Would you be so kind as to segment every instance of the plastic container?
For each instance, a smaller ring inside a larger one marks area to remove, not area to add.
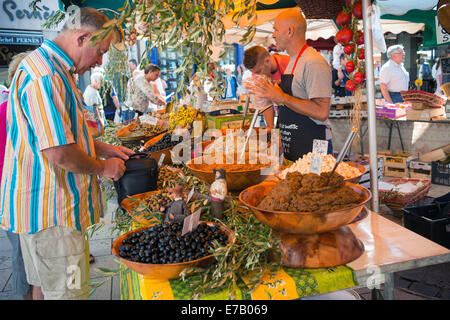
[[[434,161],[432,162],[431,175],[431,182],[434,184],[449,186],[450,186],[450,163],[445,164],[440,161]]]
[[[426,197],[403,208],[403,220],[404,226],[410,230],[419,234],[445,247],[450,249],[450,193],[435,199],[428,197]]]

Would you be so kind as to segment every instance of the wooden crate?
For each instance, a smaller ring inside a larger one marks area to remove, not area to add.
[[[383,156],[383,174],[384,176],[400,178],[408,178],[409,175],[407,163],[407,158],[405,157],[387,156]]]
[[[431,179],[431,170],[413,168],[409,168],[409,173],[411,178],[424,179]]]

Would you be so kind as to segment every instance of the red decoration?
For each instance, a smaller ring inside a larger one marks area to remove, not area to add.
[[[336,23],[343,28],[336,33],[335,41],[344,45],[343,50],[347,57],[348,61],[345,66],[345,70],[349,73],[349,80],[347,81],[345,86],[348,91],[355,91],[358,87],[362,86],[365,78],[364,62],[365,56],[365,50],[361,47],[364,43],[364,33],[360,30],[358,30],[359,20],[363,18],[362,5],[362,0],[346,0],[343,8],[336,18]]]
[[[354,16],[358,19],[362,19],[363,18],[362,9],[362,5],[361,1],[359,1],[354,4],[353,11],[352,11]]]
[[[347,72],[352,73],[355,69],[355,65],[353,61],[349,61],[347,62],[345,67]]]
[[[355,72],[354,77],[353,75],[354,81],[354,83],[357,85],[361,84],[363,81],[363,74],[360,72]]]
[[[345,87],[348,91],[354,91],[356,90],[356,86],[353,80],[347,80]]]
[[[336,21],[337,25],[342,26],[344,26],[348,24],[351,20],[351,13],[349,12],[347,13],[343,11],[341,11],[338,15],[336,19]]]
[[[343,50],[345,54],[349,55],[353,52],[355,47],[354,44],[348,44],[344,46]]]
[[[345,44],[353,40],[353,31],[347,28],[342,28],[336,35],[336,41],[340,43]]]
[[[364,43],[364,33],[362,31],[358,31],[357,36],[356,44],[359,45],[365,44]]]
[[[364,48],[361,48],[359,51],[358,55],[358,59],[360,60],[364,60],[365,58],[365,52]]]

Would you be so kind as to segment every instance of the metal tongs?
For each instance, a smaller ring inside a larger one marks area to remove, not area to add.
[[[246,99],[243,112],[244,112],[243,117],[243,119],[241,125],[241,129],[245,128],[244,127],[245,122],[248,111],[250,100],[250,96],[248,95],[247,94]]]
[[[329,185],[328,184],[337,167],[344,157],[351,145],[353,141],[357,134],[357,129],[353,127],[351,131],[347,137],[343,147],[337,157],[336,162],[332,170],[328,176],[325,185]]]
[[[258,109],[255,110],[249,129],[247,133],[246,139],[241,152],[239,160],[240,160],[244,157],[247,144],[252,133],[254,127],[256,123],[257,117],[258,119],[259,114],[261,114],[271,107],[272,107],[272,105],[268,105],[268,106],[260,110]]]

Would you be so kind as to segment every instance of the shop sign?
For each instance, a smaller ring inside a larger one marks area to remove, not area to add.
[[[42,0],[39,4],[39,6],[42,10],[33,11],[29,6],[30,1],[16,0],[5,0],[1,1],[0,12],[0,28],[8,29],[31,30],[42,30],[42,24],[54,14],[58,9],[58,1],[46,0]]]
[[[9,45],[29,45],[38,46],[43,42],[44,38],[45,37],[37,35],[35,36],[31,35],[19,34],[12,34],[4,33],[0,32],[0,44]]]
[[[438,45],[450,42],[450,35],[446,31],[441,25],[439,22],[437,15],[435,18],[436,26],[436,42]]]

